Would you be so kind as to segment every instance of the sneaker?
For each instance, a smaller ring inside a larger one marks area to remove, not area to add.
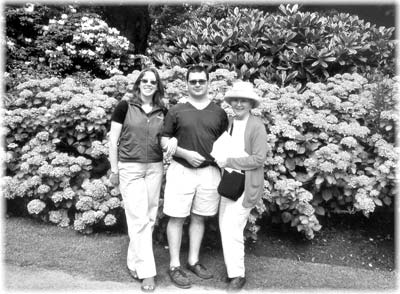
[[[232,278],[229,284],[227,290],[230,291],[238,291],[242,289],[246,282],[246,278],[244,277],[234,277],[236,278]]]
[[[177,287],[186,289],[191,287],[191,283],[186,274],[180,266],[176,267],[172,267],[168,270],[168,274],[169,274],[171,280]]]
[[[213,277],[213,276],[203,265],[198,262],[193,265],[187,264],[187,268],[198,276],[203,279],[209,279]]]

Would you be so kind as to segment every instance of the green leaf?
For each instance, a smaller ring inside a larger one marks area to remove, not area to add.
[[[328,183],[331,184],[335,184],[336,182],[336,181],[335,177],[331,176],[332,175],[327,175],[325,178]]]
[[[352,191],[351,189],[344,189],[344,195],[347,196],[351,196],[353,192]]]
[[[294,170],[296,166],[295,159],[291,158],[287,158],[285,161],[285,165],[288,170],[292,171]]]
[[[319,206],[315,207],[315,214],[320,215],[325,215],[325,209],[323,207]]]
[[[77,136],[77,140],[80,141],[88,135],[85,133],[79,133]]]
[[[315,181],[315,184],[318,185],[322,184],[324,182],[324,178],[320,176],[318,176]]]
[[[77,150],[80,154],[84,154],[86,149],[86,148],[82,146],[79,146],[76,148]]]
[[[328,57],[324,59],[326,62],[334,62],[336,59],[336,57]]]
[[[282,213],[281,218],[282,216],[282,221],[285,223],[287,223],[292,220],[293,217],[291,213],[286,211]]]
[[[307,175],[309,174],[298,172],[295,177],[297,181],[304,182],[306,182],[311,178]]]
[[[377,198],[374,198],[373,200],[376,205],[379,206],[383,206],[383,204],[381,200]]]
[[[383,198],[383,204],[384,202],[387,206],[391,205],[392,201],[392,199],[390,197],[386,196]]]
[[[318,142],[313,143],[307,142],[306,144],[306,148],[312,151],[316,150],[320,145],[320,143]]]
[[[297,216],[293,218],[291,222],[291,226],[293,227],[298,225],[300,221],[298,216]]]
[[[318,231],[323,227],[319,224],[315,225],[314,224],[313,229],[314,231]]]
[[[325,190],[323,191],[322,192],[322,198],[326,201],[330,201],[328,200],[332,199],[332,191],[330,190]]]

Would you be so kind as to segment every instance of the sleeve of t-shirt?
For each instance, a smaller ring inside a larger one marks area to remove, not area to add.
[[[176,113],[174,109],[175,108],[170,108],[167,113],[164,120],[164,124],[162,136],[165,137],[172,137],[175,135],[176,125]]]
[[[220,134],[224,133],[228,128],[229,122],[227,114],[223,109],[222,112],[222,117],[223,115],[221,125]]]
[[[112,114],[111,120],[121,124],[123,124],[123,123],[125,119],[128,108],[128,102],[125,100],[121,100],[117,105]]]

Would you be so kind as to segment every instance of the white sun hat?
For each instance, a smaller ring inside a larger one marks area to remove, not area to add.
[[[226,92],[224,99],[226,102],[230,104],[230,99],[235,98],[239,98],[252,100],[254,104],[254,108],[258,107],[260,103],[261,98],[257,95],[251,82],[250,82],[239,81],[234,83],[232,88]]]

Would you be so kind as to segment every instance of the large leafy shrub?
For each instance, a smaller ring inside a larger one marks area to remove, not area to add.
[[[342,14],[325,16],[317,12],[300,12],[297,5],[281,5],[278,13],[263,12],[257,9],[237,8],[229,8],[228,12],[226,17],[218,18],[204,16],[196,18],[190,18],[179,25],[169,28],[160,39],[154,52],[154,57],[157,62],[169,67],[176,65],[183,66],[199,63],[203,63],[212,69],[223,68],[236,72],[240,78],[253,80],[259,78],[284,86],[290,83],[301,83],[325,81],[329,77],[339,73],[367,71],[371,68],[378,68],[385,73],[394,75],[394,44],[392,40],[394,28],[377,27],[361,20],[356,15]]]
[[[376,76],[376,81],[369,82],[358,74],[343,74],[329,78],[327,83],[308,83],[302,92],[291,86],[283,88],[260,79],[253,81],[263,99],[261,107],[253,112],[264,120],[269,132],[268,139],[271,149],[265,163],[265,186],[263,200],[251,214],[246,236],[255,238],[259,227],[257,221],[266,213],[276,222],[287,223],[310,238],[321,228],[317,215],[361,212],[367,215],[375,211],[376,206],[392,206],[395,184],[395,168],[397,153],[394,142],[395,123],[397,116],[393,107],[398,87],[394,79]],[[108,79],[95,79],[86,86],[80,85],[75,78],[31,80],[21,84],[8,94],[13,96],[4,113],[7,170],[2,189],[8,203],[23,199],[21,209],[32,215],[63,226],[70,225],[80,232],[90,232],[97,226],[111,227],[119,224],[123,214],[120,192],[111,186],[107,178],[108,132],[112,110],[120,99],[127,99],[139,72],[135,71],[127,76],[117,75]],[[186,69],[179,67],[159,69],[166,91],[165,102],[169,105],[185,101],[186,94],[185,79]],[[222,105],[228,114],[232,114],[229,106],[223,102],[223,96],[237,77],[236,72],[220,69],[210,73],[210,97]],[[165,219],[160,211],[161,225]]]

